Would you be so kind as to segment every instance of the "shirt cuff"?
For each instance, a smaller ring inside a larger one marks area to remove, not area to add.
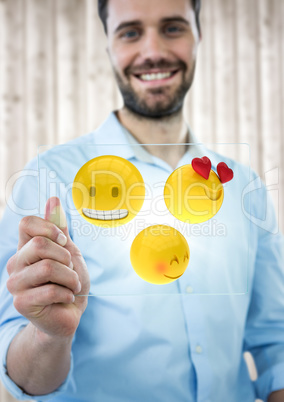
[[[257,394],[257,397],[265,401],[266,402],[268,399],[268,397],[272,392],[284,389],[284,362],[278,364],[274,366],[270,369],[266,371],[255,381],[255,385]]]
[[[9,346],[16,334],[22,330],[27,324],[27,320],[21,320],[21,324],[18,319],[17,322],[7,328],[3,332],[1,341],[0,354],[0,363],[0,378],[4,386],[13,397],[19,400],[35,400],[39,402],[49,400],[60,394],[65,392],[71,381],[73,370],[73,356],[71,352],[71,363],[69,372],[65,380],[60,387],[53,392],[45,395],[32,395],[27,394],[20,388],[15,384],[9,376],[7,370],[7,354]]]

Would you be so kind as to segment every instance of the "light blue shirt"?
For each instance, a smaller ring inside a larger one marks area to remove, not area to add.
[[[140,222],[151,218],[142,211],[132,232],[126,229],[104,229],[91,225],[76,215],[69,190],[78,169],[91,158],[101,154],[118,155],[131,161],[140,171],[146,183],[165,182],[173,170],[167,163],[143,150],[118,122],[114,112],[95,132],[77,139],[64,146],[55,147],[40,156],[39,161],[33,159],[17,182],[0,226],[0,270],[1,277],[0,298],[0,378],[10,393],[19,399],[51,400],[58,402],[73,401],[130,402],[194,402],[254,402],[256,397],[266,400],[272,391],[284,388],[284,298],[283,237],[278,232],[272,205],[265,188],[257,176],[246,167],[210,151],[201,145],[191,146],[177,166],[191,163],[192,157],[208,155],[216,172],[216,164],[224,160],[235,172],[234,180],[224,186],[225,195],[222,207],[210,223],[185,229],[186,224],[179,227],[187,239],[191,253],[189,265],[183,276],[172,284],[163,286],[151,285],[141,280],[132,269],[129,256],[130,247],[134,237],[143,228]],[[66,210],[71,237],[80,249],[86,261],[90,275],[92,294],[73,341],[71,369],[66,380],[57,391],[49,395],[32,397],[24,394],[9,377],[6,370],[6,355],[11,340],[28,322],[14,309],[12,297],[6,289],[6,261],[17,251],[18,225],[23,215],[43,215],[44,204],[50,195],[59,195]],[[253,353],[258,372],[258,381],[252,383],[243,356],[244,350]],[[168,223],[167,218],[161,215],[157,221]],[[63,182],[64,191],[58,194]]]

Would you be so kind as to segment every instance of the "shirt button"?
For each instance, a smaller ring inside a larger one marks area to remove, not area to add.
[[[197,345],[195,349],[196,351],[196,353],[201,354],[202,352],[203,351],[201,346],[199,345]]]
[[[193,288],[191,286],[187,286],[186,289],[186,293],[190,294],[193,293]]]

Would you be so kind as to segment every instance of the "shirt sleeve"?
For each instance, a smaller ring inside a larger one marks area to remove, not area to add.
[[[252,296],[248,313],[245,334],[245,341],[244,345],[245,349],[251,353],[254,359],[258,373],[258,377],[255,383],[256,396],[262,400],[266,401],[271,392],[282,389],[284,389],[284,242],[282,234],[278,230],[277,221],[272,201],[267,191],[262,183],[253,193],[252,200],[252,209],[253,213],[252,226],[252,231],[257,233],[257,243],[255,259],[255,269],[251,292]]]
[[[67,377],[63,384],[54,392],[43,396],[33,396],[26,394],[12,381],[7,372],[7,366],[6,359],[9,346],[15,335],[20,331],[28,324],[28,320],[24,317],[20,315],[13,305],[13,299],[6,286],[8,275],[6,268],[7,261],[17,251],[18,237],[18,228],[20,220],[27,215],[40,215],[39,205],[38,176],[37,163],[35,159],[22,173],[17,180],[0,224],[0,378],[6,388],[13,396],[19,400],[32,400],[43,401],[48,400],[60,393],[63,393],[73,380],[73,357],[71,353],[71,366]]]

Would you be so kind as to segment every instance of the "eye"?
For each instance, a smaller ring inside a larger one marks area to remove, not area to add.
[[[170,32],[170,33],[179,31],[179,28],[175,26],[169,26],[171,27],[167,27],[167,31]]]
[[[119,191],[118,187],[113,187],[112,190],[112,195],[114,198],[118,197],[119,193]]]
[[[168,25],[170,26],[166,26],[165,31],[167,34],[171,34],[173,35],[178,34],[182,32],[184,32],[184,28],[176,25]]]
[[[170,263],[171,266],[173,262],[177,262],[179,265],[179,261],[176,255],[175,254]]]
[[[91,186],[90,189],[90,195],[91,197],[95,197],[96,193],[96,188],[93,186]]]
[[[139,35],[139,33],[137,29],[130,29],[130,30],[123,32],[120,37],[124,39],[136,39]]]
[[[184,261],[185,263],[186,259],[190,259],[189,258],[187,251],[184,257]]]

